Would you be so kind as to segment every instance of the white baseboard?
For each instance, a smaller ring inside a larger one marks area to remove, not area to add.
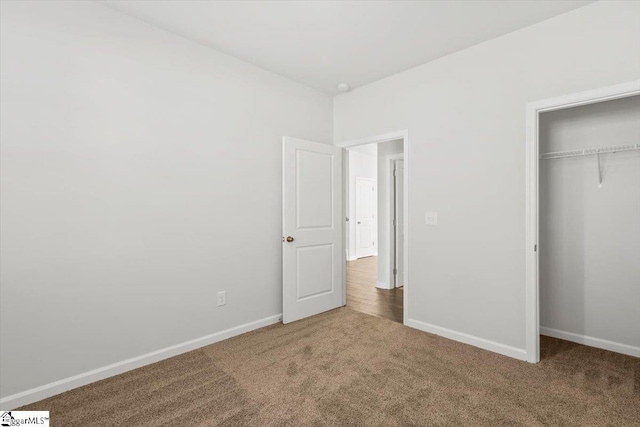
[[[540,326],[540,334],[551,337],[573,342],[584,345],[603,349],[636,357],[640,357],[640,347],[614,342],[598,338],[567,332]]]
[[[377,282],[376,285],[377,288],[384,289],[391,289],[388,285],[387,283],[381,282]]]
[[[412,319],[407,319],[406,326],[410,327],[434,334],[450,339],[474,346],[520,360],[527,361],[527,356],[526,350],[514,347],[482,338],[434,325]]]
[[[3,410],[9,410],[47,398],[63,392],[113,376],[153,363],[190,351],[242,334],[257,329],[280,322],[283,314],[277,314],[272,316],[189,341],[145,354],[70,377],[44,385],[11,395],[0,399],[0,405]]]
[[[347,261],[354,261],[358,259],[357,257],[352,257],[348,256],[347,259]]]

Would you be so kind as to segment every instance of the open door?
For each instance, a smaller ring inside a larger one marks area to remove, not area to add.
[[[344,305],[343,296],[343,267],[344,261],[343,238],[342,150],[337,147],[284,136],[283,141],[283,300],[283,323],[287,323],[317,314]]]

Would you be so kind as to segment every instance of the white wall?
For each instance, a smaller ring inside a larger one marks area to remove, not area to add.
[[[597,156],[544,160],[540,161],[539,199],[540,319],[541,327],[591,337],[640,348],[640,151],[601,155],[603,178],[602,188],[598,184]],[[541,114],[540,122],[540,153],[640,143],[640,96]]]
[[[357,259],[356,242],[356,177],[373,179],[375,181],[377,178],[377,148],[375,144],[371,144],[365,149],[350,149],[348,154],[349,158],[349,195],[348,199],[349,205],[349,209],[348,218],[349,216],[348,229],[349,234],[348,241],[348,251],[347,256],[349,260]],[[376,256],[378,245],[376,231],[374,231],[374,237]],[[373,188],[377,195],[377,185]]]
[[[2,161],[0,375],[2,397],[159,349],[281,313],[281,141],[283,134],[328,143],[332,140],[332,100],[328,96],[153,27],[92,2],[1,2],[1,117]],[[216,307],[216,292],[227,290],[227,306]]]
[[[334,121],[335,141],[340,142],[408,129],[409,193],[409,228],[408,315],[412,325],[525,359],[525,105],[529,102],[633,80],[640,74],[640,2],[608,1],[593,4],[448,56],[336,97],[334,101]],[[439,211],[439,226],[427,226],[424,221],[424,211]]]
[[[391,202],[390,183],[392,179],[390,165],[391,157],[396,157],[403,153],[403,142],[402,139],[380,143],[378,145],[377,159],[378,193],[378,247],[380,258],[378,264],[378,287],[389,289],[394,287],[391,259],[392,253],[393,237],[391,231],[392,220],[393,218],[392,211],[393,207]]]

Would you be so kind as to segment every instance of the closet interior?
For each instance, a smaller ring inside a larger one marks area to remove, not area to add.
[[[543,113],[540,117],[539,138],[539,284],[540,334],[635,356],[640,355],[640,95]]]

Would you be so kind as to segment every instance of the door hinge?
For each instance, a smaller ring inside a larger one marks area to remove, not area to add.
[[[372,242],[372,246],[375,246],[375,242]]]
[[[394,268],[393,270],[393,274],[396,275],[398,274],[398,272],[397,268]]]
[[[538,244],[534,245],[534,252],[537,252],[537,245]]]
[[[393,172],[393,176],[396,177],[397,175],[397,169],[394,169]]]
[[[393,222],[393,226],[396,226],[396,220],[394,217]]]

